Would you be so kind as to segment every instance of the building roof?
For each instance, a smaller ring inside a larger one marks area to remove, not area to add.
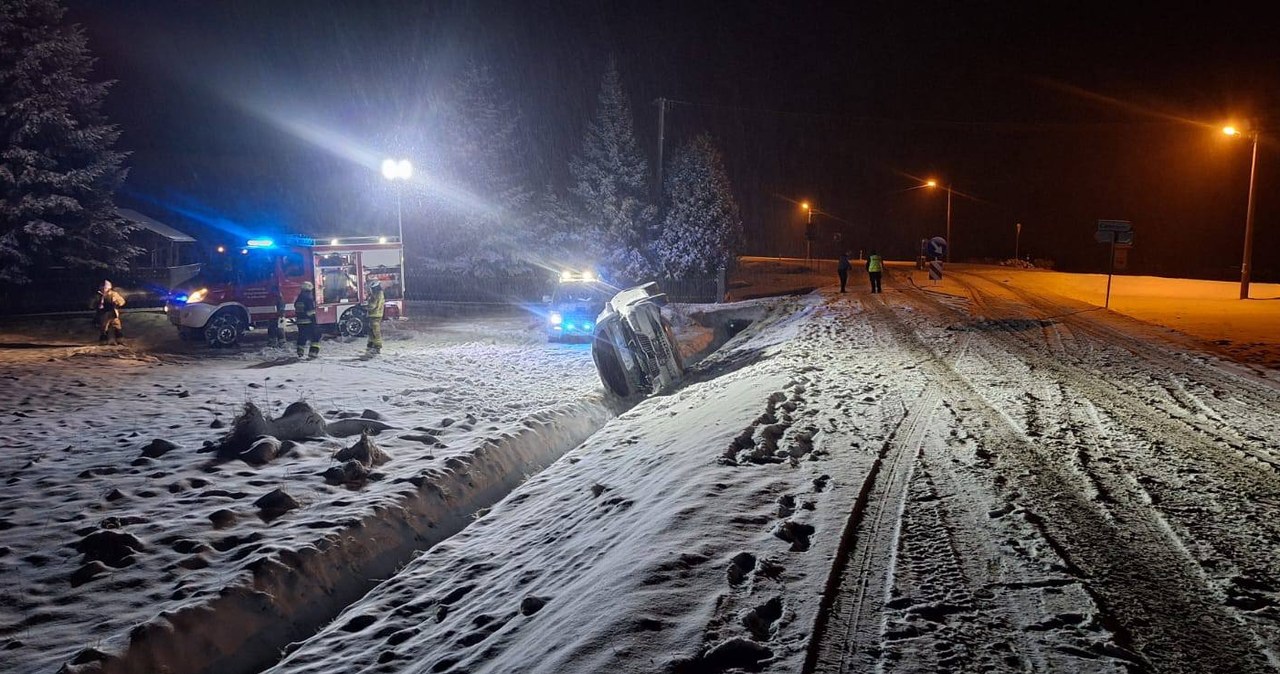
[[[152,218],[136,211],[128,209],[118,208],[117,213],[122,217],[141,227],[175,242],[195,242],[194,238]]]

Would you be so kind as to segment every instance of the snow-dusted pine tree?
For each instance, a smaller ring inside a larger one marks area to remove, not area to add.
[[[123,153],[113,148],[121,132],[107,121],[99,110],[110,83],[89,81],[93,62],[81,27],[64,23],[65,10],[58,0],[0,0],[0,282],[28,283],[34,267],[51,262],[88,269],[121,269],[138,252],[127,240],[128,227],[115,211],[112,195],[124,180]]]
[[[486,65],[473,61],[468,63],[454,82],[443,114],[450,175],[460,188],[469,193],[465,198],[475,203],[450,203],[438,220],[438,230],[433,237],[431,257],[460,264],[463,270],[483,275],[522,270],[529,238],[527,224],[534,193],[530,187],[526,171],[528,152],[520,134],[521,114],[515,103],[505,94]]]
[[[571,160],[570,172],[574,182],[570,190],[584,227],[590,230],[601,265],[616,281],[638,281],[650,277],[656,270],[651,259],[656,210],[648,198],[648,166],[635,138],[633,118],[622,87],[615,62],[610,58],[604,74],[595,117],[588,125],[580,153]]]
[[[681,148],[672,162],[664,184],[667,208],[661,232],[654,247],[662,275],[668,277],[711,276],[729,264],[735,255],[742,237],[742,225],[738,209],[719,151],[707,135],[699,135]]]

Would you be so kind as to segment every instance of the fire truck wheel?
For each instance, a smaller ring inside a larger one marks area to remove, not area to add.
[[[364,309],[358,307],[349,310],[343,314],[337,327],[340,336],[344,337],[353,338],[365,334],[368,328],[369,320]]]
[[[244,321],[239,315],[230,311],[223,311],[213,316],[209,321],[204,329],[204,337],[207,344],[214,348],[223,348],[233,346],[238,340],[244,329]]]

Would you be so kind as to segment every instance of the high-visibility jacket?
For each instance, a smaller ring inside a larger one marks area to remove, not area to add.
[[[303,290],[299,294],[294,304],[295,314],[295,322],[300,325],[311,324],[316,323],[316,305],[314,291]]]
[[[380,288],[369,293],[366,302],[366,308],[368,317],[372,319],[376,319],[380,320],[384,314],[385,299],[384,292]]]
[[[867,265],[868,272],[883,272],[883,264],[881,256],[877,255],[871,255],[868,260]]]
[[[108,314],[113,318],[119,318],[120,313],[119,309],[125,305],[125,300],[123,296],[112,288],[104,292],[99,291],[90,303],[90,307],[95,310],[95,314],[100,317]]]

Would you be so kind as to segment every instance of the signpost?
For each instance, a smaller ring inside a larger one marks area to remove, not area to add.
[[[927,265],[930,281],[941,281],[943,277],[943,259],[946,255],[947,251],[947,240],[941,236],[936,236],[924,242],[925,248],[929,258]]]
[[[1109,300],[1113,274],[1117,261],[1117,247],[1121,247],[1122,252],[1119,261],[1121,269],[1127,267],[1127,250],[1132,247],[1134,238],[1131,221],[1122,220],[1098,220],[1094,239],[1099,243],[1109,244],[1108,279],[1104,307],[1109,309]]]

